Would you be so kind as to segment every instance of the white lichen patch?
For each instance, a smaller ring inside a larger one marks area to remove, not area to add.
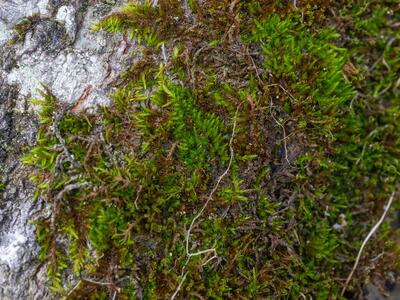
[[[8,25],[12,25],[20,21],[25,17],[32,16],[38,14],[49,17],[48,0],[28,0],[30,1],[22,0],[2,0],[0,3],[0,19]]]
[[[82,26],[77,32],[76,9],[72,6],[60,6],[55,17],[55,23],[47,23],[43,27],[43,33],[28,33],[24,42],[17,50],[17,67],[12,69],[5,77],[9,84],[15,84],[20,87],[20,94],[22,98],[30,97],[34,98],[39,97],[38,89],[41,84],[47,85],[59,100],[68,103],[75,103],[85,95],[85,100],[82,104],[82,108],[108,105],[110,101],[109,84],[123,71],[126,59],[130,57],[130,52],[124,54],[119,51],[120,44],[126,42],[121,39],[111,37],[91,30],[91,21],[96,19],[92,10],[88,11]],[[59,24],[65,27],[65,40],[59,29]],[[43,44],[42,38],[47,36],[50,41],[47,46],[47,41]],[[49,49],[59,50],[60,51],[49,51]],[[56,28],[60,32],[55,34]]]
[[[71,5],[67,6],[61,6],[58,11],[56,16],[56,20],[57,20],[64,23],[65,25],[66,31],[69,36],[71,40],[75,40],[76,30],[77,29],[75,15],[76,12],[74,7]]]
[[[0,244],[0,263],[5,263],[11,268],[18,265],[20,256],[19,252],[24,251],[23,247],[27,239],[22,233],[18,232],[12,232],[14,233],[9,233],[2,237],[2,240]]]
[[[52,59],[52,63],[48,64],[49,58],[46,54],[37,54],[30,56],[25,56],[19,62],[19,68],[15,68],[9,73],[7,78],[9,83],[20,85],[20,94],[25,97],[30,96],[35,98],[39,96],[37,89],[42,84],[48,86],[59,100],[69,103],[77,102],[80,97],[88,86],[95,86],[94,91],[97,95],[98,102],[94,104],[107,105],[110,100],[101,89],[101,84],[106,75],[107,67],[103,61],[97,56],[90,56],[79,51],[75,51],[70,53],[61,53],[56,57]]]
[[[2,47],[11,39],[13,35],[13,31],[10,29],[8,27],[6,23],[0,20],[0,47]]]

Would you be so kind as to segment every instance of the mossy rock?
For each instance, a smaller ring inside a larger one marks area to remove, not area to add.
[[[178,1],[133,3],[99,21],[95,29],[123,33],[144,46],[143,58],[121,76],[121,85],[113,96],[114,103],[95,115],[61,108],[49,90],[43,90],[42,110],[38,144],[23,160],[36,166],[37,197],[42,197],[54,208],[52,217],[36,223],[42,259],[49,261],[49,276],[54,292],[71,299],[101,299],[111,297],[122,299],[263,299],[298,298],[338,299],[355,297],[361,293],[357,288],[370,278],[382,278],[398,270],[399,232],[389,224],[395,217],[396,202],[387,219],[366,248],[349,285],[345,284],[362,241],[381,214],[388,198],[398,188],[399,176],[400,117],[398,75],[400,66],[398,36],[393,26],[398,14],[395,3],[366,2],[365,6],[319,1],[304,6],[278,1],[189,1],[186,8]],[[63,277],[74,272],[76,285],[66,286]],[[388,20],[381,16],[388,11],[393,12]]]

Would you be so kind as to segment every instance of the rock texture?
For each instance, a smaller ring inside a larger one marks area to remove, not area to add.
[[[37,214],[46,213],[43,202],[33,200],[34,188],[29,180],[30,169],[20,163],[20,159],[28,149],[34,145],[37,125],[29,99],[38,97],[37,89],[42,84],[48,86],[60,101],[79,104],[78,110],[109,104],[113,85],[119,74],[137,58],[134,54],[140,52],[121,37],[110,36],[91,31],[91,23],[123,3],[123,1],[35,0],[0,0],[0,7],[0,236],[0,299],[52,299],[51,295],[47,289],[45,280],[46,268],[37,260],[38,248],[34,234],[34,227],[31,222]],[[22,33],[18,35],[14,25],[29,22]]]

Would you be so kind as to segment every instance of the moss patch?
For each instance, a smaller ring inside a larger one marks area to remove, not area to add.
[[[51,218],[37,221],[37,235],[42,248],[41,258],[49,262],[49,277],[54,291],[71,299],[103,299],[115,295],[122,299],[161,299],[175,297],[186,299],[254,299],[315,297],[319,299],[338,299],[360,244],[374,221],[379,218],[385,201],[396,188],[399,178],[399,49],[399,35],[395,28],[398,10],[394,4],[369,1],[363,6],[356,3],[346,6],[320,1],[304,6],[295,6],[282,1],[188,1],[187,8],[177,1],[162,1],[155,7],[148,2],[142,5],[133,3],[98,22],[96,29],[128,34],[144,45],[143,58],[121,77],[121,85],[115,94],[113,105],[94,115],[78,114],[59,106],[49,90],[44,90],[38,144],[23,161],[36,165],[37,196],[43,197],[53,208]],[[356,287],[372,276],[383,278],[398,267],[392,262],[399,261],[398,232],[387,221],[366,251],[345,297],[355,297],[359,292]],[[66,276],[72,272],[77,279],[75,286],[66,286]]]

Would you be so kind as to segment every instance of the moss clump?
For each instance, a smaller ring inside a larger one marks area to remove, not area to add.
[[[112,106],[94,115],[77,114],[59,106],[49,90],[44,90],[38,144],[23,161],[37,166],[38,196],[43,197],[53,208],[52,218],[37,221],[37,235],[42,247],[41,258],[50,262],[49,275],[55,292],[72,299],[101,299],[115,295],[122,299],[162,299],[176,296],[185,299],[250,299],[315,297],[319,299],[338,299],[360,243],[374,220],[380,216],[383,204],[395,188],[399,179],[399,116],[397,75],[399,66],[398,45],[394,42],[384,44],[376,35],[398,36],[381,16],[382,5],[371,3],[368,12],[356,4],[333,11],[355,21],[350,25],[338,19],[336,28],[326,24],[329,17],[328,5],[300,7],[284,6],[284,1],[251,1],[247,2],[211,1],[190,1],[186,8],[178,1],[160,1],[156,7],[147,2],[142,5],[133,3],[100,21],[95,28],[135,35],[144,45],[143,59],[123,75]],[[371,258],[384,251],[374,262],[375,273],[361,272],[348,289],[357,294],[355,287],[371,276],[385,277],[385,271],[397,269],[387,261],[398,258],[397,232],[386,222],[373,243],[365,251],[359,270],[367,270]],[[72,272],[77,279],[75,287],[65,285],[65,277]],[[369,68],[377,54],[384,50],[381,62]],[[375,38],[373,51],[368,51],[371,35]],[[346,25],[346,35],[340,31]]]
[[[25,38],[26,34],[35,27],[37,23],[41,20],[40,15],[36,14],[25,18],[20,22],[14,25],[13,28],[16,32],[16,36],[12,39],[10,40],[9,44],[11,45],[22,42],[26,39]]]

